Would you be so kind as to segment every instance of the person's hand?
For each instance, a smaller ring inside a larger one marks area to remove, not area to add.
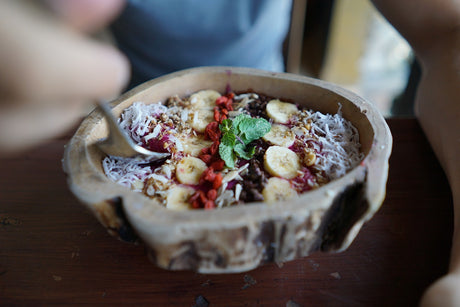
[[[447,176],[452,192],[454,207],[454,229],[449,270],[448,274],[441,278],[428,288],[421,300],[421,306],[426,307],[437,306],[460,306],[460,135],[460,0],[439,0],[435,1],[427,0],[410,1],[390,0],[373,0],[374,3],[396,28],[411,44],[422,66],[422,76],[418,89],[415,103],[416,107],[415,111],[417,118],[425,133]]]
[[[421,307],[442,306],[460,306],[460,99],[460,30],[456,29],[457,34],[445,40],[440,40],[439,44],[432,48],[422,64],[424,71],[419,87],[416,102],[416,115],[436,154],[439,159],[449,181],[452,192],[454,207],[454,229],[449,270],[448,274],[437,281],[431,286],[424,295],[421,303]]]
[[[51,10],[47,11],[38,7],[36,1],[0,0],[0,88],[0,154],[10,154],[19,150],[27,149],[61,133],[73,126],[97,99],[113,97],[118,94],[129,78],[129,65],[124,56],[112,47],[92,40],[86,34],[103,26],[115,17],[124,4],[122,0],[46,0]]]

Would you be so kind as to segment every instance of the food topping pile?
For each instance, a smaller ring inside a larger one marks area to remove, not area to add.
[[[300,194],[323,185],[343,175],[358,164],[363,158],[360,148],[358,131],[351,123],[343,118],[340,111],[333,115],[300,108],[296,104],[254,93],[243,93],[236,95],[231,92],[223,95],[213,90],[203,90],[184,98],[173,96],[165,102],[146,104],[138,101],[122,112],[119,124],[137,144],[153,151],[171,153],[169,158],[153,162],[136,158],[105,157],[102,162],[105,173],[112,181],[142,193],[173,210],[218,208],[245,203],[263,201],[270,203],[296,198]]]

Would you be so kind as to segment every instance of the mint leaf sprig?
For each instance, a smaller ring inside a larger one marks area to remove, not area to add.
[[[271,124],[266,120],[262,118],[252,118],[251,116],[244,114],[239,114],[234,120],[228,119],[223,120],[219,127],[222,133],[222,137],[219,146],[219,155],[224,160],[227,167],[234,168],[237,158],[248,160],[252,158],[255,152],[255,146],[249,146],[250,143],[262,137],[271,130]]]

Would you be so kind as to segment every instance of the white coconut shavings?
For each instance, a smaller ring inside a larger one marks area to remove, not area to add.
[[[149,104],[145,104],[141,102],[134,102],[131,106],[124,110],[119,121],[120,127],[128,133],[138,145],[142,145],[142,137],[146,135],[150,131],[151,123],[154,120],[161,114],[167,112],[168,108],[160,103]]]
[[[173,169],[172,169],[173,167],[169,165],[165,164],[161,167],[161,171],[160,172],[164,174],[168,179],[172,179],[172,173]]]
[[[182,109],[179,114],[180,114],[181,121],[183,122],[187,122],[188,120],[189,114],[189,110],[187,109],[183,109],[182,107]]]
[[[182,144],[178,138],[174,137],[172,137],[172,139],[175,143],[177,151],[181,152],[184,151],[184,148]]]
[[[254,102],[254,101],[260,97],[257,94],[253,93],[245,93],[247,94],[242,94],[234,96],[234,101],[236,104],[234,107],[236,111],[230,111],[229,114],[230,118],[236,117],[239,114],[244,111],[244,107],[250,103]]]
[[[242,185],[238,183],[238,184],[235,185],[235,197],[236,201],[238,201],[241,193],[242,191]]]
[[[144,137],[144,140],[147,141],[154,138],[158,137],[158,136],[160,133],[162,129],[162,126],[160,125],[156,125],[152,132]]]
[[[174,115],[180,114],[182,118],[188,118],[188,114],[183,112],[183,108],[175,107],[168,108],[161,103],[147,104],[140,102],[135,102],[131,106],[124,110],[118,122],[121,128],[127,132],[138,145],[142,145],[152,139],[159,138],[167,131],[169,140],[174,145],[178,151],[183,151],[183,145],[175,136],[176,130],[161,123],[161,118],[165,114],[167,118]],[[144,161],[137,159],[123,158],[110,156],[103,159],[102,165],[105,173],[109,179],[117,183],[130,188],[136,191],[141,191],[144,181],[151,178],[162,183],[167,183],[171,178],[172,172],[169,166],[164,165],[156,170],[152,170],[148,165],[149,161]],[[163,174],[158,174],[157,170]]]
[[[341,116],[341,109],[340,107],[338,113],[333,115],[329,114],[325,114],[318,112],[313,112],[307,117],[312,120],[311,132],[320,144],[313,142],[312,143],[318,153],[316,159],[315,168],[324,171],[331,181],[332,180],[341,177],[349,170],[356,166],[362,160],[364,155],[360,151],[359,134],[357,129],[348,121]]]
[[[235,186],[235,191],[231,190],[232,189],[227,189],[229,182],[234,180],[243,182],[243,178],[239,175],[246,173],[249,166],[248,163],[235,170],[230,171],[223,177],[222,181],[222,185],[218,191],[218,195],[215,202],[218,207],[230,206],[230,205],[238,203],[240,195],[242,191],[242,186],[238,182]]]
[[[102,165],[105,173],[109,179],[121,185],[131,188],[135,188],[134,183],[139,181],[143,182],[146,177],[152,175],[152,171],[151,167],[147,166],[141,166],[148,161],[142,161],[134,159],[126,158],[113,157],[109,156],[104,158],[102,162]],[[139,189],[135,189],[135,191],[140,191]]]
[[[155,180],[159,181],[163,183],[166,183],[170,180],[164,176],[153,173],[153,174],[148,175],[146,179],[151,178]]]

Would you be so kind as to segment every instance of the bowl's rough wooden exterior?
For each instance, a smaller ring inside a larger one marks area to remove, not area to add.
[[[251,91],[295,102],[312,109],[327,113],[336,113],[340,103],[342,107],[342,114],[358,128],[365,158],[361,164],[339,179],[333,181],[322,187],[304,194],[294,201],[269,205],[258,203],[214,210],[171,211],[140,194],[109,181],[102,171],[101,161],[104,155],[93,145],[97,140],[106,136],[108,131],[102,115],[96,110],[85,119],[66,148],[63,163],[70,189],[97,217],[110,233],[126,241],[142,241],[148,247],[152,261],[160,267],[173,270],[190,269],[205,273],[242,272],[252,269],[263,263],[273,261],[280,263],[305,256],[315,251],[342,251],[350,245],[363,224],[371,218],[383,202],[388,172],[388,161],[391,151],[392,139],[388,126],[375,107],[358,96],[335,85],[318,80],[291,74],[275,73],[246,68],[224,67],[201,67],[178,72],[144,83],[112,102],[113,111],[119,115],[125,108],[137,101],[152,103],[163,101],[173,95],[186,96],[199,90],[214,89],[224,93],[229,87],[234,91]]]

